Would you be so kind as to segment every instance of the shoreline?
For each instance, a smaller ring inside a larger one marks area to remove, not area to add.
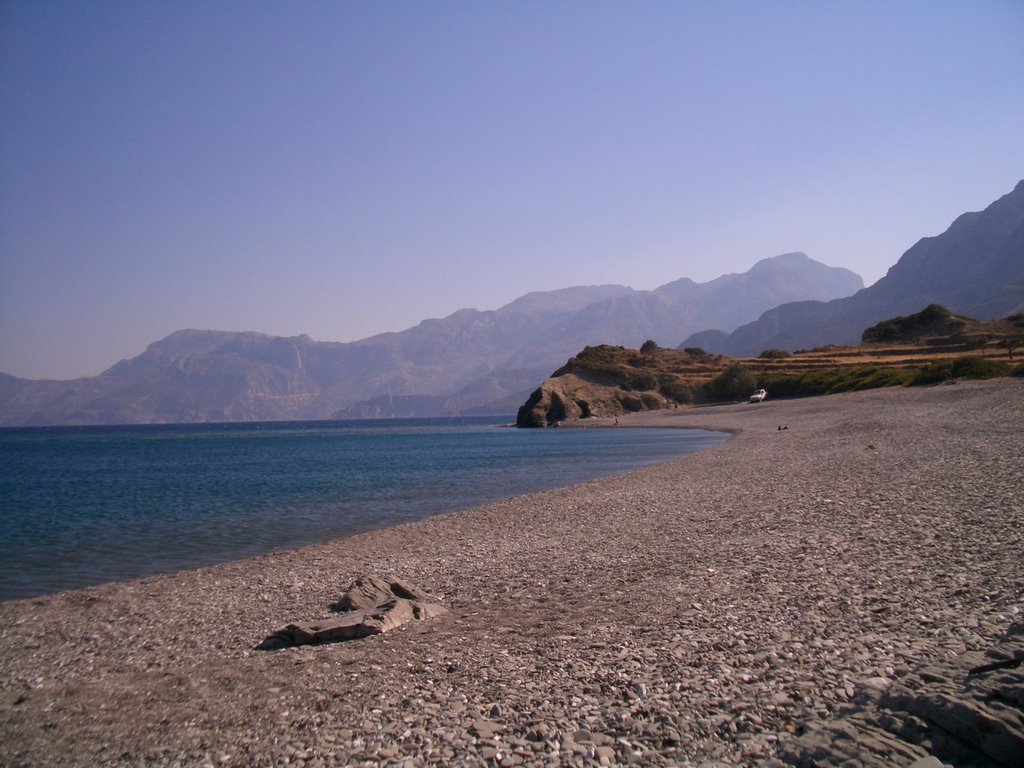
[[[404,764],[572,765],[577,764],[752,764],[773,759],[809,724],[828,721],[878,681],[897,681],[920,665],[987,648],[1024,616],[1024,489],[1024,381],[1010,379],[630,415],[622,426],[681,426],[734,432],[718,446],[647,468],[311,546],[221,565],[0,604],[0,729],[5,765]],[[367,573],[389,573],[434,595],[451,614],[382,636],[346,643],[265,653],[252,650],[271,630],[290,621],[322,618],[352,580]]]
[[[418,420],[427,430],[410,440],[402,431],[366,422],[366,434],[383,435],[381,441],[361,441],[359,429],[313,426],[305,440],[309,423],[279,425],[275,430],[286,436],[299,429],[298,441],[245,439],[230,456],[207,440],[207,428],[189,425],[160,428],[150,446],[168,441],[176,448],[159,453],[129,437],[137,429],[98,428],[116,437],[78,445],[67,451],[42,450],[41,443],[61,442],[67,437],[62,427],[58,439],[33,437],[22,453],[34,456],[28,462],[15,455],[20,444],[5,444],[3,463],[11,459],[11,476],[3,498],[10,497],[6,541],[0,541],[0,603],[217,565],[328,542],[361,533],[629,471],[679,457],[729,437],[695,431],[635,429],[541,435],[496,428],[495,420]],[[234,425],[226,430],[232,439],[260,428]],[[99,483],[94,476],[96,466],[120,467]],[[427,449],[421,437],[437,431],[438,439]],[[199,455],[204,469],[191,471]],[[259,462],[261,473],[249,470]]]

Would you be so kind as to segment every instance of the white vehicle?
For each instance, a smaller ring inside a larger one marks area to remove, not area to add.
[[[767,392],[763,389],[759,389],[749,397],[749,403],[758,403],[763,401],[767,396]]]

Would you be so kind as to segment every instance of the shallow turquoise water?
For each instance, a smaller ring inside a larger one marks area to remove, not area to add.
[[[727,435],[699,430],[659,429],[586,429],[522,430],[503,427],[492,418],[244,424],[0,429],[0,599],[17,598],[211,564],[295,547],[637,468],[721,443]]]

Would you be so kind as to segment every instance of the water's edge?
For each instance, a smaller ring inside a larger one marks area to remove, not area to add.
[[[675,426],[607,429],[535,430],[508,429],[489,420],[403,420],[386,424],[276,423],[266,425],[224,425],[15,430],[0,432],[0,466],[27,471],[27,490],[0,479],[0,499],[5,509],[0,547],[0,600],[16,599],[214,565],[298,548],[646,467],[721,443],[730,435]],[[26,468],[11,459],[11,439],[29,454]]]

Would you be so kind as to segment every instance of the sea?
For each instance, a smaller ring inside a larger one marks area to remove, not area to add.
[[[728,435],[693,429],[651,428],[515,429],[496,416],[454,418],[0,429],[0,600],[31,597],[107,582],[199,567],[312,544],[534,492],[633,470],[721,443]]]

